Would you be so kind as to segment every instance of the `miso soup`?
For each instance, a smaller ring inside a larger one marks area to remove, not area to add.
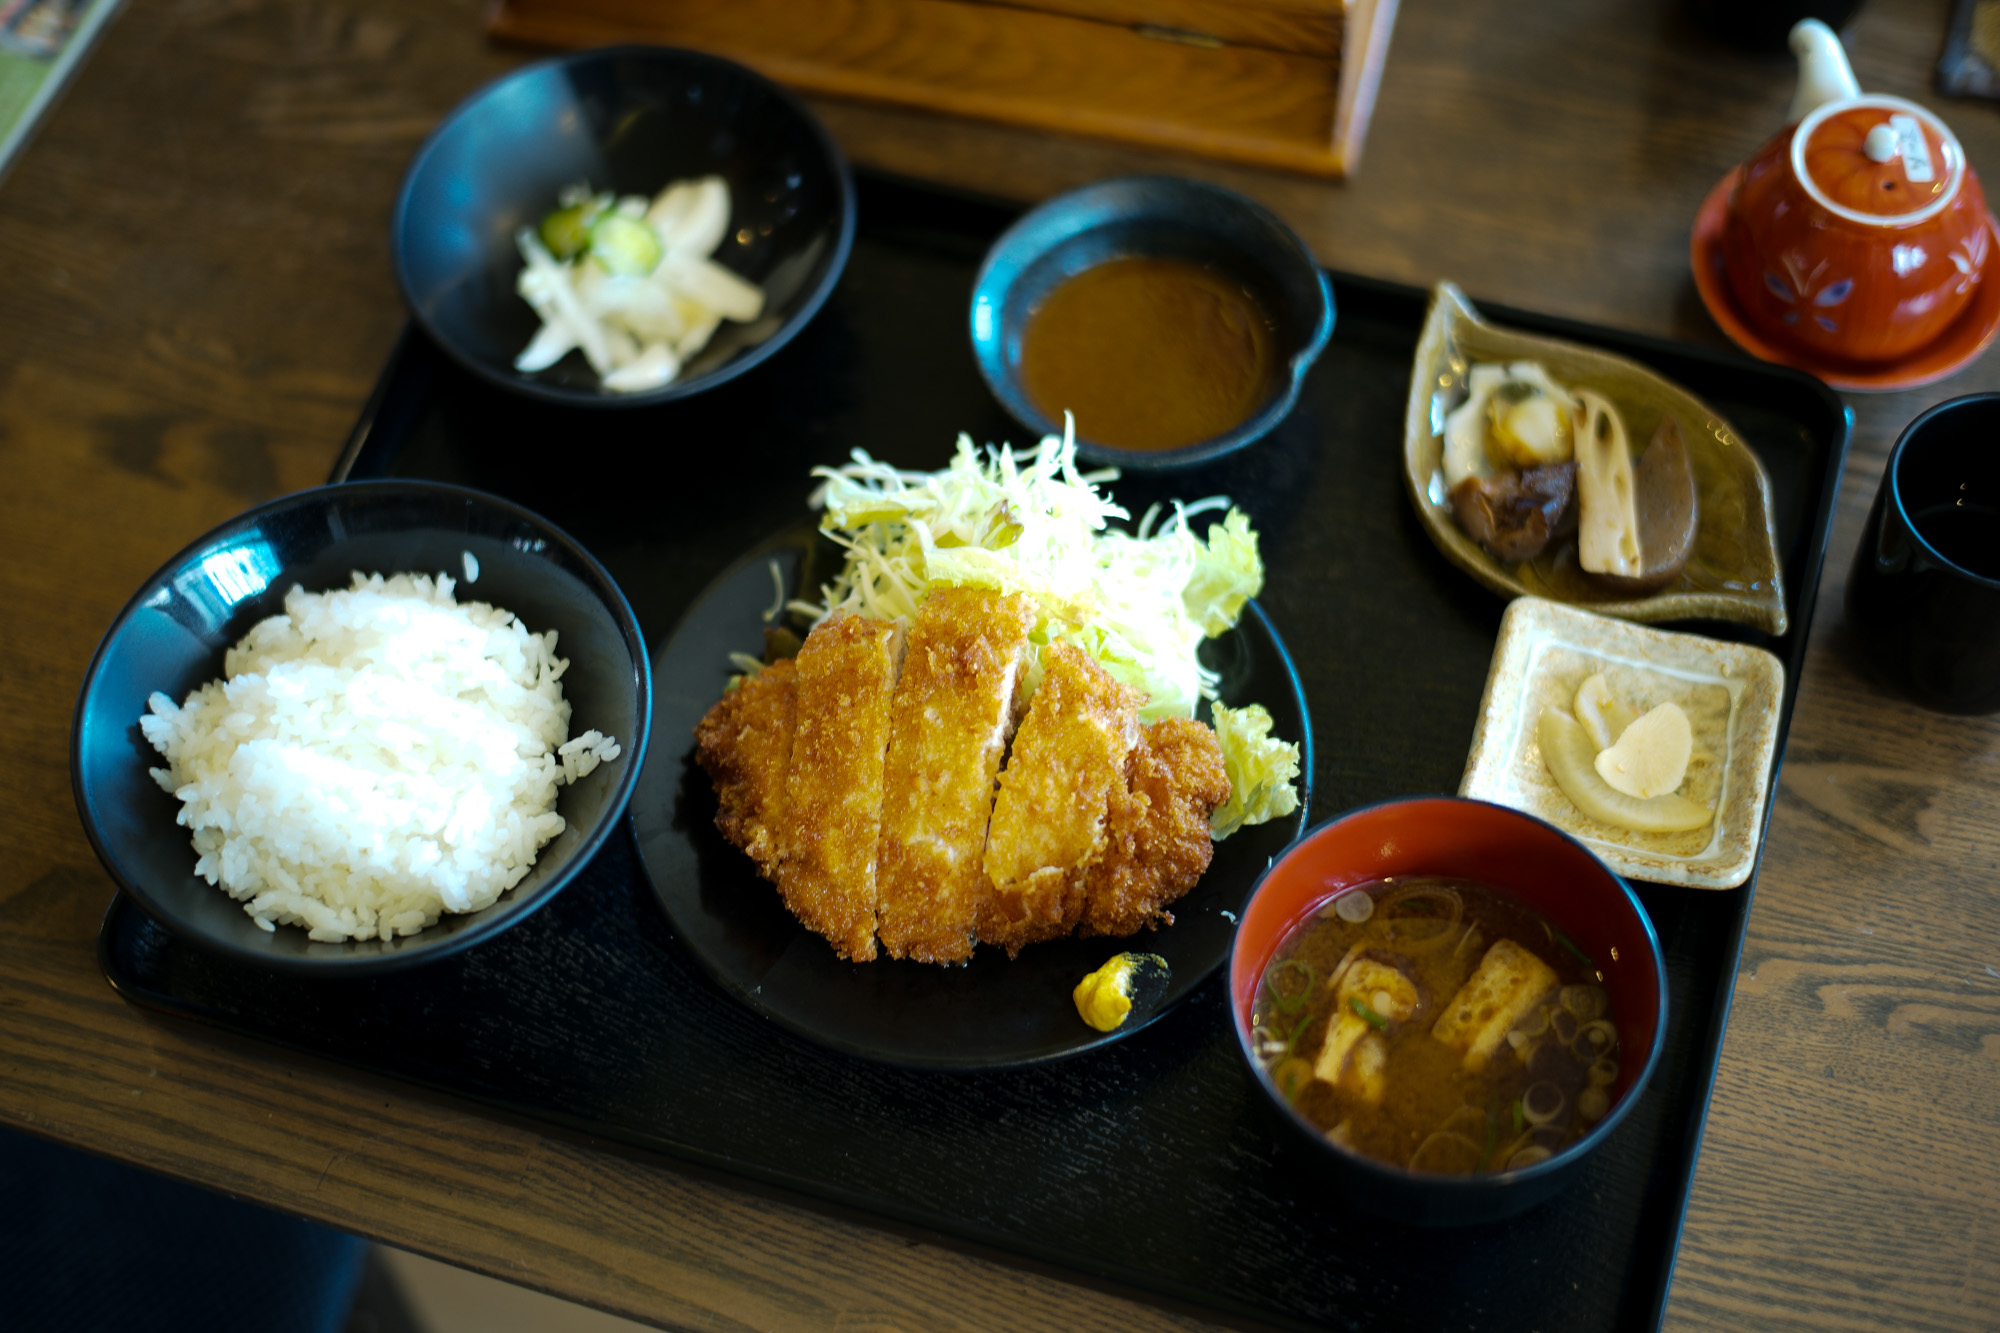
[[[1380,881],[1341,891],[1287,939],[1259,985],[1252,1018],[1254,1050],[1283,1096],[1335,1143],[1385,1163],[1422,1172],[1461,1174],[1515,1169],[1545,1159],[1585,1134],[1608,1112],[1621,1067],[1619,1040],[1602,974],[1583,951],[1531,908],[1501,891],[1468,880],[1412,877]]]

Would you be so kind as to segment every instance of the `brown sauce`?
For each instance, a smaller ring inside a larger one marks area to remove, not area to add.
[[[1054,422],[1070,411],[1080,437],[1115,448],[1167,451],[1227,434],[1266,404],[1276,384],[1276,352],[1270,316],[1242,285],[1214,268],[1184,259],[1135,256],[1107,260],[1060,283],[1029,315],[1024,332],[1021,373],[1029,399]]]
[[[1330,903],[1288,938],[1259,988],[1254,1019],[1259,1054],[1280,1090],[1301,1114],[1342,1146],[1395,1166],[1444,1173],[1494,1171],[1531,1164],[1582,1136],[1609,1109],[1619,1051],[1601,976],[1538,914],[1511,896],[1471,881],[1417,878],[1377,882],[1355,890],[1375,899],[1367,921],[1345,921]],[[1349,1081],[1331,1085],[1315,1076],[1314,1061],[1327,1041],[1329,1025],[1345,1013],[1330,984],[1350,956],[1392,966],[1411,982],[1418,1004],[1395,1017],[1377,1014],[1385,1056],[1380,1097],[1360,1096]],[[1476,1070],[1432,1030],[1492,946],[1509,939],[1545,963],[1556,985],[1519,1016],[1512,1035]]]

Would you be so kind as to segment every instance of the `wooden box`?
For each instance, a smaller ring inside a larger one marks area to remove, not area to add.
[[[1338,176],[1352,170],[1358,159],[1398,0],[864,0],[497,0],[487,24],[495,38],[539,46],[580,47],[623,41],[657,42],[723,54],[802,91],[975,117],[1319,175]]]

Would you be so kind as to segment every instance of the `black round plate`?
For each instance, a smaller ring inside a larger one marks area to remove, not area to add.
[[[726,688],[730,651],[756,652],[776,592],[770,565],[776,561],[788,594],[797,589],[818,538],[804,525],[753,549],[704,591],[654,657],[654,738],[631,809],[645,872],[678,937],[722,987],[754,1010],[802,1036],[845,1053],[908,1067],[986,1071],[1069,1057],[1128,1035],[1160,1016],[1226,959],[1241,908],[1258,877],[1307,825],[1310,786],[1293,816],[1242,830],[1217,845],[1212,866],[1196,888],[1173,906],[1175,925],[1122,940],[1074,938],[1031,946],[1012,962],[998,949],[984,947],[964,966],[946,967],[886,959],[852,964],[790,916],[772,885],[713,826],[717,799],[693,757],[693,728]],[[1313,772],[1309,720],[1298,678],[1284,646],[1254,601],[1235,630],[1207,643],[1203,659],[1221,675],[1225,703],[1261,702],[1273,715],[1275,735],[1300,740],[1304,781]],[[1164,992],[1111,1033],[1098,1033],[1080,1020],[1070,994],[1080,978],[1125,949],[1159,954],[1171,968]]]

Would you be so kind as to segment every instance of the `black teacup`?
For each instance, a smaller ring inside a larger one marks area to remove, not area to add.
[[[2000,711],[2000,392],[1951,399],[1924,412],[1903,431],[1892,452],[1856,556],[1847,591],[1847,616],[1859,653],[1895,686],[1927,708],[1949,713],[1980,714]]]

